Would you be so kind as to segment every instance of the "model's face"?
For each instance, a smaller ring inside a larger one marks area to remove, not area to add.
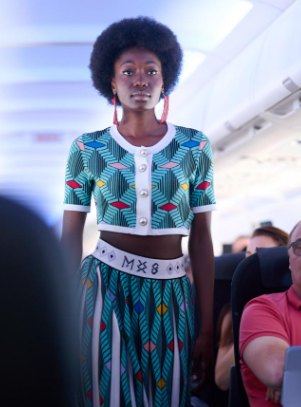
[[[261,236],[256,236],[251,239],[247,247],[246,253],[246,257],[248,257],[253,254],[256,253],[257,248],[267,248],[274,247],[278,246],[278,244],[275,240],[268,236],[263,235]]]
[[[289,256],[289,261],[293,284],[296,292],[301,299],[301,256],[297,256],[294,252],[292,247],[291,247],[288,252]],[[290,242],[294,242],[296,241],[300,242],[300,246],[301,244],[301,224],[299,224],[294,232],[291,237]]]
[[[113,92],[117,92],[118,97],[123,108],[139,111],[153,109],[158,102],[163,88],[163,80],[161,62],[155,54],[145,49],[136,48],[132,48],[122,53],[114,65],[114,76],[111,83]]]

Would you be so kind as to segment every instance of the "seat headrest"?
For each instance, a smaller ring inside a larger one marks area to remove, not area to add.
[[[261,277],[263,286],[268,288],[275,287],[289,287],[292,283],[291,274],[289,269],[288,252],[286,246],[279,246],[281,247],[276,247],[264,249],[257,249],[257,254],[259,262],[261,273]]]
[[[231,281],[235,270],[238,265],[245,257],[245,252],[241,252],[239,253],[230,253],[224,254],[220,256],[215,257],[214,261],[215,263],[215,279],[218,280],[229,280]]]

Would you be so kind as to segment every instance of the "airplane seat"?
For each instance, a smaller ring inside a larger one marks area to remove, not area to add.
[[[72,407],[76,406],[75,389],[77,377],[77,338],[75,297],[72,285],[73,278],[65,260],[59,244],[53,233],[37,215],[19,204],[0,196],[0,220],[1,224],[0,245],[0,293],[1,327],[0,347],[1,351],[1,388],[0,405],[16,407],[21,405],[35,407],[41,406]]]
[[[245,257],[245,252],[238,253],[234,253],[226,254],[219,256],[215,257],[215,276],[214,299],[214,333],[216,339],[216,333],[217,323],[220,312],[224,305],[230,302],[231,298],[231,284],[234,273],[238,265]]]
[[[231,283],[234,272],[239,263],[245,258],[245,252],[239,253],[229,253],[214,257],[215,276],[214,293],[214,338],[216,338],[216,330],[217,322],[220,312],[222,308],[226,303],[230,302],[231,296]],[[198,335],[200,327],[200,323],[198,309],[198,305],[196,295],[195,287],[193,286],[194,303],[195,319],[195,339]]]
[[[266,249],[257,249],[258,252],[247,258],[239,264],[234,274],[232,282],[231,300],[232,306],[233,333],[235,357],[235,375],[231,373],[230,388],[230,396],[234,394],[232,387],[237,387],[237,394],[236,395],[237,401],[229,399],[229,406],[234,407],[249,407],[247,396],[244,389],[240,371],[239,338],[239,330],[240,322],[244,306],[253,298],[261,295],[284,291],[288,289],[292,283],[291,276],[289,269],[288,255],[286,247],[274,247]]]
[[[245,252],[239,253],[229,253],[214,257],[215,269],[214,303],[213,313],[214,331],[214,343],[215,359],[217,355],[217,333],[216,331],[218,318],[221,310],[224,305],[230,302],[231,294],[231,285],[232,277],[237,266],[245,257]],[[215,384],[214,379],[212,379],[206,386],[200,395],[200,398],[210,405],[208,406],[219,407],[227,406],[228,400],[228,392],[221,391]],[[195,321],[195,339],[199,333],[200,325],[198,307],[195,288],[193,284],[194,307]]]
[[[229,390],[228,407],[233,407],[240,406],[240,402],[237,377],[237,372],[236,367],[235,365],[231,367],[230,372],[230,383]]]

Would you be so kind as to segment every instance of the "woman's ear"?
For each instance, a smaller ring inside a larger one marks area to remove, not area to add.
[[[112,93],[115,95],[117,93],[116,86],[116,82],[114,76],[111,80]]]

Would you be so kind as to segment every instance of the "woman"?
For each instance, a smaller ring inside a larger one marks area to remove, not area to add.
[[[168,111],[168,96],[178,80],[182,62],[182,52],[175,36],[167,27],[149,18],[141,17],[134,19],[125,19],[108,27],[95,42],[90,65],[94,87],[108,100],[115,104],[114,125],[106,129],[83,135],[72,144],[67,165],[63,241],[76,262],[80,262],[82,251],[82,234],[92,190],[96,204],[98,228],[102,233],[94,253],[83,260],[80,270],[81,286],[81,335],[83,396],[87,406],[188,406],[190,402],[190,379],[193,344],[193,312],[190,282],[183,269],[181,237],[190,233],[189,248],[202,321],[202,329],[194,350],[194,375],[202,365],[203,380],[208,373],[212,362],[213,253],[210,232],[210,212],[215,206],[212,182],[212,156],[209,142],[201,132],[176,126],[165,122]],[[164,112],[159,122],[155,115],[155,105],[164,96]],[[122,105],[122,118],[118,122],[116,105]]]
[[[219,341],[218,348],[218,352],[215,370],[215,382],[220,389],[225,391],[229,389],[230,379],[230,368],[235,364],[234,355],[234,349],[232,331],[232,319],[230,303],[227,303],[222,309],[220,313],[217,325],[217,330]],[[266,248],[280,246],[287,246],[289,235],[284,231],[273,226],[263,226],[254,230],[246,250],[246,258],[257,252],[257,248]]]

